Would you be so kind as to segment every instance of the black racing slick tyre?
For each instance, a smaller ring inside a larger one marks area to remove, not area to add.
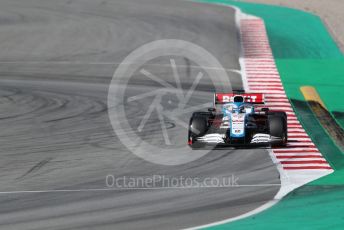
[[[205,146],[205,144],[203,143],[197,142],[197,138],[202,136],[205,135],[208,129],[208,122],[207,115],[195,113],[191,118],[189,124],[189,137],[188,135],[189,145],[193,148],[200,148]]]
[[[272,143],[271,141],[272,146],[276,147],[281,146],[285,146],[287,143],[287,123],[286,116],[285,116],[277,114],[275,115],[270,115],[268,119],[269,125],[270,134],[272,138]]]

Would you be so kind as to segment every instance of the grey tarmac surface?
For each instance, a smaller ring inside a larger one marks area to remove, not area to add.
[[[175,229],[204,224],[240,215],[256,208],[273,198],[279,188],[278,173],[265,149],[215,149],[197,160],[185,164],[174,166],[157,165],[146,161],[131,153],[119,140],[110,123],[107,108],[107,93],[112,76],[118,65],[128,54],[145,43],[161,39],[180,39],[195,43],[212,53],[226,69],[233,88],[242,89],[241,76],[234,71],[241,69],[238,62],[240,42],[234,19],[234,12],[231,8],[179,1],[132,0],[124,1],[72,0],[65,1],[41,0],[1,0],[0,5],[0,199],[0,229]],[[88,189],[106,189],[105,177],[110,174],[119,177],[148,177],[154,175],[163,175],[167,177],[212,178],[237,177],[239,186],[222,188],[167,188],[163,186],[152,189],[130,189],[92,190]],[[173,56],[176,62],[183,89],[188,90],[201,68],[188,60]],[[154,90],[162,86],[136,72],[126,87],[127,97]],[[149,124],[140,134],[144,140],[158,146],[164,146],[159,120],[155,114],[149,118]],[[134,130],[144,115],[144,111],[150,105],[152,97],[136,103],[125,103],[127,117]],[[174,85],[169,58],[163,57],[145,65],[146,69]],[[205,77],[196,89],[188,105],[192,106],[211,101],[213,86]],[[185,146],[187,130],[172,121],[165,120],[172,146]],[[164,96],[162,105],[166,110],[175,108],[177,101],[174,94]],[[27,193],[14,191],[47,191],[43,193]],[[184,122],[188,121],[190,113],[181,118]],[[57,192],[46,190],[71,190]]]

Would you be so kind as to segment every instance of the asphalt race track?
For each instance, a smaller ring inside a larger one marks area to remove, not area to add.
[[[145,43],[161,39],[179,39],[195,43],[213,54],[225,68],[233,88],[242,89],[241,76],[234,70],[241,70],[238,62],[240,43],[234,17],[234,9],[184,1],[121,0],[1,0],[0,5],[0,185],[0,229],[173,229],[190,227],[234,217],[254,209],[272,199],[279,189],[278,173],[265,149],[216,149],[197,160],[184,164],[172,166],[154,164],[144,160],[131,153],[119,140],[110,123],[107,108],[107,98],[110,81],[119,63],[131,52]],[[208,177],[219,178],[236,175],[239,186],[223,188],[182,188],[120,189],[106,190],[105,178],[107,174],[130,177],[160,175],[168,177]],[[126,88],[128,97],[153,90],[161,86],[136,72]],[[200,68],[188,60],[175,56],[181,81],[182,88],[189,88]],[[144,140],[158,146],[164,145],[158,117],[154,115],[148,120],[149,124],[140,134]],[[169,58],[162,58],[146,64],[144,68],[170,82],[172,76]],[[125,104],[129,121],[134,127],[138,125],[152,99],[147,99],[135,104]],[[206,80],[201,80],[190,101],[190,106],[205,102],[211,102],[213,86]],[[166,121],[172,145],[182,146],[186,144],[186,130],[171,121]],[[163,108],[173,110],[174,95],[166,95],[162,102]],[[190,113],[182,118],[187,123]]]

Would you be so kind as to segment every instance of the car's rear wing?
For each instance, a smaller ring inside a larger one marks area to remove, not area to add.
[[[220,104],[231,103],[234,101],[234,97],[237,96],[243,96],[245,101],[245,102],[255,104],[264,104],[264,94],[260,93],[215,93],[214,96],[214,104]]]

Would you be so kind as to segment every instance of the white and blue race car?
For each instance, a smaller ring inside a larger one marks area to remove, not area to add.
[[[208,144],[238,146],[259,145],[285,146],[287,142],[287,114],[283,111],[272,111],[267,108],[254,108],[258,104],[264,104],[264,95],[257,93],[244,94],[222,93],[216,93],[214,96],[214,108],[209,108],[207,112],[194,112],[189,122],[188,143],[192,148],[199,148]]]

